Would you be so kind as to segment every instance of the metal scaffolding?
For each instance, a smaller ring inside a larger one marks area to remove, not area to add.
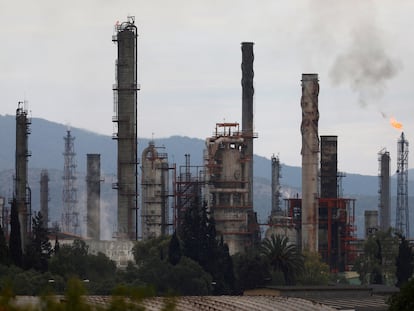
[[[397,156],[397,196],[396,219],[396,223],[395,227],[398,232],[408,239],[410,237],[409,226],[408,194],[408,142],[405,138],[403,131],[398,141]]]
[[[63,203],[62,224],[62,230],[66,232],[76,234],[80,234],[79,229],[79,213],[77,205],[78,201],[77,199],[76,172],[76,167],[74,143],[75,137],[71,136],[71,132],[68,128],[67,134],[64,138],[65,145],[64,154],[64,170],[62,179],[64,184],[63,186],[62,199]]]

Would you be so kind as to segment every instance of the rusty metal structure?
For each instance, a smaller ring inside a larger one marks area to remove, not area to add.
[[[203,201],[203,190],[205,183],[205,170],[204,166],[191,165],[191,159],[190,154],[185,154],[185,165],[179,167],[177,173],[177,168],[174,166],[174,182],[173,186],[174,190],[174,208],[173,223],[174,229],[180,232],[186,211]]]
[[[47,229],[48,228],[49,216],[49,209],[48,205],[50,200],[49,195],[49,175],[47,170],[44,168],[41,172],[40,179],[40,211],[43,218],[43,227]]]
[[[391,207],[390,184],[390,153],[385,149],[380,150],[378,154],[379,168],[378,178],[379,182],[379,191],[378,189],[379,197],[379,202],[378,206],[379,214],[379,227],[381,231],[387,231],[391,226]]]
[[[137,137],[137,92],[140,88],[137,82],[137,39],[138,35],[134,17],[129,16],[126,22],[115,25],[115,33],[112,38],[113,42],[117,43],[117,49],[116,74],[115,78],[116,82],[113,86],[114,98],[114,114],[113,118],[114,130],[113,139],[117,139],[117,182],[113,184],[113,188],[117,190],[117,231],[114,236],[118,239],[138,239],[138,176]]]
[[[356,236],[356,227],[354,226],[355,216],[355,199],[351,198],[318,198],[317,201],[319,213],[318,221],[319,241],[318,253],[321,255],[323,261],[329,265],[332,272],[337,272],[350,271],[355,260],[356,256],[356,250],[355,246]],[[285,199],[285,209],[287,212],[287,224],[289,228],[295,228],[300,233],[302,226],[302,199],[298,198]]]
[[[218,236],[222,235],[225,243],[229,246],[229,251],[231,255],[239,252],[243,252],[254,244],[258,233],[257,223],[250,196],[249,179],[250,159],[246,154],[244,149],[246,146],[244,134],[240,131],[238,123],[217,123],[215,132],[212,137],[206,139],[206,183],[207,187],[206,194],[208,198],[208,206],[211,213],[215,220],[217,232]]]
[[[341,272],[350,270],[356,257],[356,249],[355,245],[356,237],[355,233],[356,229],[354,225],[355,217],[355,199],[341,197],[337,194],[342,193],[340,185],[343,174],[339,173],[337,167],[337,136],[320,136],[320,143],[321,147],[320,154],[320,196],[315,195],[316,211],[313,211],[317,218],[314,222],[314,227],[311,228],[313,236],[317,234],[317,249],[323,260],[329,265],[332,272]],[[297,198],[285,199],[285,209],[287,212],[288,225],[295,228],[302,237],[302,241],[308,237],[303,237],[304,233],[303,220],[307,218],[302,215],[307,210],[303,204],[305,199]]]
[[[68,129],[65,137],[64,138],[64,153],[63,151],[64,158],[63,183],[62,200],[63,204],[62,223],[62,228],[64,232],[72,233],[78,235],[79,233],[79,217],[76,179],[77,181],[76,171],[76,167],[77,167],[75,158],[76,154],[75,152],[74,143],[75,137],[71,133],[70,129]]]
[[[397,152],[397,195],[396,218],[396,223],[395,227],[398,232],[408,239],[410,237],[409,220],[408,197],[408,154],[409,156],[408,147],[408,142],[405,137],[404,132],[402,132],[399,141],[398,139]]]
[[[150,141],[148,147],[143,150],[141,160],[142,158],[141,171],[142,169],[141,180],[141,204],[142,238],[144,240],[167,235],[169,226],[169,200],[170,196],[169,189],[170,178],[169,180],[170,168],[168,162],[168,154],[159,150],[164,147],[156,147],[153,141]]]
[[[87,201],[87,237],[96,240],[100,240],[100,206],[101,184],[101,178],[100,171],[101,169],[100,154],[87,154],[87,174],[86,179]]]
[[[319,85],[317,74],[302,74],[302,94],[301,99],[302,117],[302,121],[300,129],[302,136],[302,148],[301,152],[302,158],[302,216],[301,227],[302,235],[302,249],[314,252],[318,251],[318,167],[319,147],[318,124],[319,117],[318,104]]]
[[[259,232],[256,214],[253,209],[253,139],[258,137],[253,130],[254,111],[253,102],[254,93],[253,80],[254,75],[253,66],[254,57],[253,48],[254,42],[241,42],[242,58],[242,77],[241,81],[242,89],[242,123],[240,131],[239,123],[217,123],[213,136],[206,139],[206,146],[204,159],[205,163],[205,196],[208,204],[208,208],[215,220],[217,234],[223,236],[224,241],[229,247],[230,254],[244,252],[259,240]]]
[[[21,237],[23,252],[25,251],[25,247],[31,230],[31,190],[28,184],[28,159],[31,155],[31,154],[28,148],[28,136],[30,133],[30,125],[31,123],[26,106],[26,102],[20,101],[18,103],[18,107],[16,111],[16,141],[15,164],[14,189],[14,197],[16,200],[17,207],[20,226]]]
[[[281,174],[281,166],[280,162],[279,157],[273,155],[271,158],[271,202],[271,212],[267,223],[268,227],[265,232],[265,238],[269,238],[273,235],[282,235],[288,238],[289,243],[297,245],[300,244],[298,240],[298,231],[295,227],[292,222],[292,218],[287,215],[286,210],[282,209],[280,202],[281,196],[280,190],[281,188],[280,182]]]

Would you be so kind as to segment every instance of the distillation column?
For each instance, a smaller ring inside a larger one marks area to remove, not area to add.
[[[101,163],[100,162],[100,154],[87,154],[87,174],[86,178],[87,194],[87,237],[96,240],[100,240],[100,195],[101,191],[100,186],[101,181],[100,170]]]
[[[138,204],[137,200],[138,192],[138,176],[137,167],[138,163],[137,152],[137,92],[139,89],[137,82],[137,28],[134,24],[134,17],[128,17],[128,21],[115,25],[115,34],[111,40],[117,43],[116,82],[113,87],[114,95],[114,116],[113,121],[116,128],[116,132],[112,137],[117,140],[117,176],[118,180],[114,187],[118,192],[117,200],[118,204],[117,217],[117,229],[116,238],[121,239],[137,239],[137,226]]]
[[[403,131],[399,140],[398,139],[397,166],[397,196],[396,219],[396,230],[401,234],[408,239],[410,238],[409,227],[409,221],[408,198],[408,142],[405,138]]]
[[[167,153],[159,152],[153,141],[150,141],[148,147],[143,150],[142,155],[142,178],[141,187],[142,191],[141,195],[142,201],[141,207],[142,227],[142,240],[164,236],[168,233],[168,223],[169,215],[168,211],[169,203],[169,172],[168,157]]]
[[[302,95],[301,99],[302,117],[301,129],[302,139],[302,151],[301,149],[302,160],[302,249],[312,252],[318,252],[318,158],[319,148],[318,125],[319,116],[318,107],[318,102],[319,86],[317,74],[302,74]]]
[[[40,182],[40,210],[43,220],[43,226],[46,230],[48,228],[49,214],[48,204],[49,202],[49,177],[48,172],[45,168],[41,171]]]
[[[22,248],[24,252],[27,243],[28,235],[30,231],[31,215],[31,192],[28,183],[28,158],[30,155],[28,148],[28,136],[30,133],[30,121],[28,117],[28,113],[24,102],[18,102],[18,107],[16,111],[16,140],[15,163],[15,190],[14,196],[16,200],[21,233]]]

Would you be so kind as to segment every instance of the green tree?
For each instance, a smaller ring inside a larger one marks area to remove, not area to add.
[[[258,252],[254,250],[252,250],[246,253],[239,253],[233,256],[234,267],[236,282],[236,288],[237,293],[242,293],[244,290],[256,288],[264,285],[271,280],[270,266],[268,261],[266,257],[260,256]]]
[[[135,262],[139,265],[147,261],[151,261],[154,258],[164,259],[168,253],[168,250],[170,241],[170,237],[162,236],[160,237],[146,240],[137,242],[134,246],[132,250],[134,256]]]
[[[302,272],[298,278],[298,283],[302,285],[328,285],[330,277],[329,265],[323,262],[320,254],[313,252],[304,252],[304,267]]]
[[[400,287],[404,284],[410,279],[413,274],[414,264],[414,255],[411,247],[405,237],[401,235],[397,234],[400,240],[399,244],[398,255],[396,258],[396,279],[397,277],[396,287]]]
[[[304,263],[303,261],[303,257],[298,251],[295,245],[289,243],[288,238],[285,236],[271,234],[270,238],[263,239],[261,246],[261,253],[268,258],[269,262],[272,267],[274,271],[279,271],[283,273],[284,279],[286,285],[294,285],[296,282],[296,278],[303,270]]]
[[[234,278],[233,265],[227,245],[217,240],[214,218],[209,215],[207,211],[207,207],[206,203],[201,201],[199,197],[194,200],[194,204],[185,213],[183,222],[179,234],[180,238],[183,243],[183,255],[190,258],[199,263],[202,268],[212,276],[215,284],[215,294],[230,294],[234,289]]]
[[[17,202],[14,197],[11,206],[10,225],[11,227],[10,232],[9,245],[9,249],[12,262],[17,266],[21,267],[23,262],[23,258],[22,245],[21,238],[20,225],[18,217]]]
[[[414,279],[411,279],[411,280],[405,283],[400,289],[400,291],[394,294],[389,298],[387,302],[390,306],[388,311],[410,311],[414,310]]]
[[[26,269],[32,268],[39,271],[44,272],[48,271],[48,260],[50,259],[52,252],[52,247],[48,235],[48,231],[45,227],[43,217],[40,211],[33,216],[32,222],[32,235],[29,239],[24,257],[24,265]]]
[[[153,260],[144,262],[143,265],[138,268],[138,279],[146,286],[152,286],[155,288],[157,295],[165,295],[169,293],[180,295],[207,295],[211,293],[212,278],[209,274],[205,272],[199,264],[189,258],[183,256],[180,261],[174,266],[166,260],[162,260],[159,258],[153,258]]]
[[[391,230],[386,231],[378,231],[373,235],[368,237],[364,244],[364,253],[357,258],[353,269],[358,272],[360,280],[362,284],[376,284],[381,283],[391,285],[395,285],[395,269],[396,271],[395,261],[398,251],[398,239]]]
[[[176,231],[174,231],[169,244],[168,253],[168,259],[171,264],[174,265],[178,264],[178,263],[180,260],[182,255],[181,252],[181,248],[179,240],[177,236]]]

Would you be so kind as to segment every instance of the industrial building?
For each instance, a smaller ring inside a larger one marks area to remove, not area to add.
[[[142,240],[164,236],[169,233],[169,200],[170,196],[169,189],[169,176],[170,170],[168,162],[168,157],[167,153],[158,151],[163,148],[156,147],[153,141],[150,141],[148,147],[144,149],[142,153],[141,176],[141,212]]]
[[[253,130],[253,97],[254,93],[253,80],[253,63],[254,59],[253,48],[254,43],[244,41],[241,45],[242,55],[242,78],[241,82],[242,88],[242,127],[237,123],[217,123],[213,136],[206,139],[205,164],[205,176],[206,188],[205,193],[208,204],[208,208],[215,220],[218,237],[223,236],[224,241],[229,247],[230,254],[242,252],[251,247],[259,240],[259,232],[256,215],[253,209],[253,139],[258,137]]]
[[[15,164],[14,189],[14,193],[13,197],[15,198],[17,207],[19,220],[22,246],[23,252],[25,248],[31,229],[31,190],[28,184],[28,157],[31,155],[28,148],[28,136],[30,133],[30,126],[31,122],[28,116],[28,112],[25,101],[18,102],[18,107],[16,111],[16,141]]]
[[[137,227],[138,223],[138,172],[137,168],[138,164],[137,149],[137,92],[139,88],[137,81],[137,28],[135,25],[134,17],[128,17],[128,21],[115,25],[115,33],[111,40],[117,44],[117,54],[115,82],[113,86],[114,100],[114,114],[113,118],[114,130],[113,138],[117,140],[117,181],[112,187],[117,190],[117,231],[114,238],[121,239],[138,239],[138,233]]]
[[[250,198],[249,193],[249,172],[250,166],[246,165],[252,160],[246,157],[244,150],[246,143],[242,132],[240,131],[238,123],[217,123],[215,134],[206,141],[207,154],[206,161],[206,194],[208,198],[208,205],[216,224],[216,229],[219,236],[221,235],[229,247],[230,254],[241,252],[252,246],[257,237],[258,231],[256,218]]]

